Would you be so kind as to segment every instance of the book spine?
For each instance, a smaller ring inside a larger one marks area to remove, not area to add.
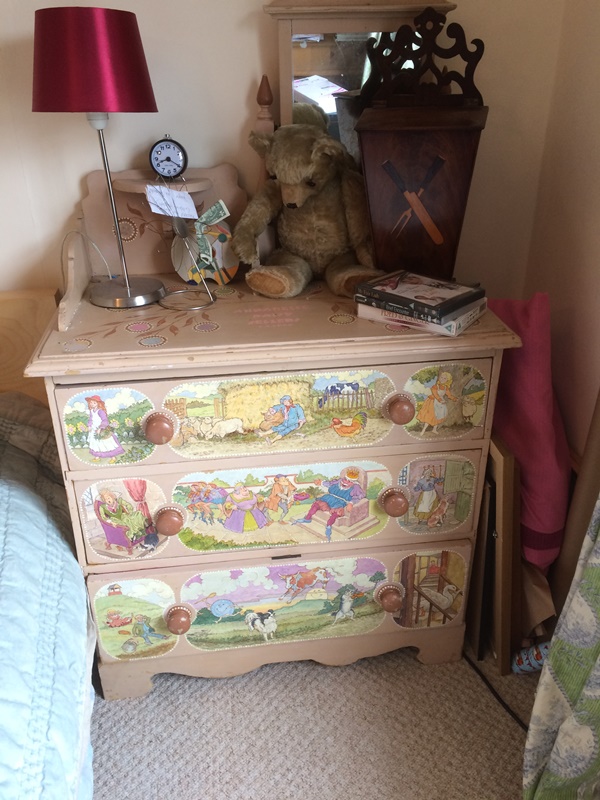
[[[429,312],[420,311],[414,308],[406,306],[400,302],[386,300],[378,296],[362,294],[355,294],[354,299],[357,304],[365,304],[376,308],[383,309],[404,315],[408,317],[426,322],[433,322],[440,325],[440,319]]]
[[[485,296],[454,311],[446,313],[439,321],[439,324],[444,324],[453,320],[458,319],[468,314],[472,311],[478,310],[480,314],[486,310],[487,306],[487,299]]]
[[[437,334],[455,337],[476,321],[484,312],[487,306],[486,300],[468,312],[455,319],[442,324],[420,320],[414,317],[383,308],[376,307],[368,304],[358,304],[358,317],[382,323],[396,323],[409,327]]]
[[[356,302],[367,302],[373,304],[385,303],[388,308],[425,321],[441,323],[444,319],[448,320],[461,313],[464,308],[485,296],[484,292],[481,288],[476,294],[462,299],[458,297],[450,303],[446,303],[444,308],[436,310],[430,306],[411,299],[404,299],[397,295],[388,294],[366,284],[360,284],[354,297]]]
[[[355,294],[354,298],[358,305],[363,304],[405,315],[412,318],[441,325],[451,321],[460,317],[474,309],[479,309],[482,314],[487,305],[487,298],[484,297],[448,313],[441,318],[437,318],[429,314],[415,312],[415,309],[405,309],[401,304],[359,294]]]

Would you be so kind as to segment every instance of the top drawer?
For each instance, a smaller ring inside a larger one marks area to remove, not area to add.
[[[239,378],[228,376],[186,380],[163,380],[56,388],[56,397],[69,469],[80,469],[82,463],[100,466],[146,463],[172,463],[209,458],[266,455],[271,453],[329,451],[343,448],[440,442],[462,439],[478,439],[488,435],[491,422],[490,382],[492,358],[451,362],[410,364],[338,370],[272,373]],[[149,416],[164,425],[166,444],[153,444]]]

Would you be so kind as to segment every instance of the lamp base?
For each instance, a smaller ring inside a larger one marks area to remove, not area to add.
[[[160,280],[154,278],[129,276],[129,291],[122,278],[106,281],[91,285],[90,292],[90,302],[94,305],[106,308],[124,308],[141,307],[158,301],[167,295],[164,285]]]

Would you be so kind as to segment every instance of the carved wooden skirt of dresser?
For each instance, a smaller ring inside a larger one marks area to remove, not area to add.
[[[306,659],[336,666],[410,645],[425,664],[456,660],[461,656],[471,561],[502,352],[521,343],[490,311],[459,338],[447,338],[357,319],[353,302],[333,296],[318,283],[297,299],[274,301],[254,296],[242,285],[219,287],[215,304],[203,312],[165,310],[158,306],[112,312],[82,301],[66,333],[51,325],[27,367],[27,375],[45,377],[65,477],[80,562],[85,573],[98,634],[99,669],[105,698],[137,696],[150,690],[152,675],[163,671],[206,677],[236,675],[269,662]]]

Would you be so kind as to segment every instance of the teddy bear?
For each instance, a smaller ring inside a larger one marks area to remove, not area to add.
[[[363,179],[354,161],[343,144],[328,134],[324,125],[294,122],[277,128],[274,133],[251,133],[249,140],[254,150],[264,158],[269,179],[251,200],[234,229],[231,245],[240,261],[252,266],[244,279],[254,292],[270,298],[289,298],[300,294],[313,279],[324,279],[335,295],[352,297],[357,283],[384,274],[374,267],[367,203]],[[275,225],[278,245],[262,265],[258,262],[257,239],[272,221]]]

